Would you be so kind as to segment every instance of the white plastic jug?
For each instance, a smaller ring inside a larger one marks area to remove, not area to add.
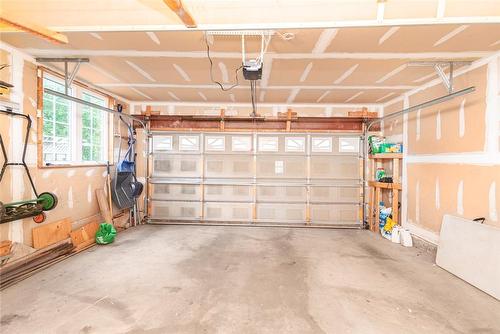
[[[391,241],[394,243],[400,243],[400,227],[397,225],[393,227],[391,235]]]
[[[408,229],[401,229],[400,232],[400,240],[402,245],[406,247],[411,247],[413,246],[411,233],[410,232]]]

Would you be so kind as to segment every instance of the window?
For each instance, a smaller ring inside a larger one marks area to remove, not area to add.
[[[359,151],[359,139],[356,137],[349,137],[345,138],[339,138],[339,152],[346,153],[358,153]]]
[[[197,136],[179,136],[179,150],[182,151],[198,151],[199,149],[199,137]]]
[[[154,136],[153,138],[153,142],[154,150],[157,151],[168,151],[172,150],[172,145],[173,141],[172,140],[172,136]]]
[[[67,100],[44,92],[42,116],[43,126],[43,135],[42,156],[44,165],[68,164],[73,165],[81,164],[104,163],[108,160],[108,139],[109,115],[101,110]],[[68,94],[101,106],[107,106],[109,100],[106,96],[87,90],[75,84],[70,87]],[[60,92],[64,92],[64,84],[62,79],[46,74],[43,79],[43,87]]]
[[[278,150],[278,137],[259,137],[259,151],[266,152],[277,152]]]
[[[305,138],[303,137],[286,137],[285,140],[285,151],[288,152],[305,152]]]
[[[104,131],[105,115],[101,110],[89,107],[90,106],[82,106],[81,114],[82,126],[82,161],[95,161],[93,162],[103,161],[104,155],[104,142],[103,137]],[[87,93],[82,93],[83,100],[99,105],[105,106],[106,101],[102,98],[93,96]]]
[[[72,144],[70,136],[70,131],[74,115],[71,102],[62,98],[44,93],[43,100],[43,158],[45,162],[68,162],[72,161]],[[48,79],[44,79],[44,87],[60,92],[64,92],[64,85],[56,81]]]
[[[246,152],[251,151],[252,147],[251,141],[251,137],[249,136],[233,136],[232,139],[232,151],[237,152]]]
[[[225,149],[225,137],[223,136],[207,136],[206,139],[206,150],[209,151],[224,151]]]
[[[312,140],[312,152],[320,153],[328,153],[332,152],[332,138],[330,137],[313,137]]]

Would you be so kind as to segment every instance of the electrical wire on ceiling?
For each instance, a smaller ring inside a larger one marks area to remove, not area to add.
[[[257,80],[250,79],[246,76],[245,71],[255,72],[259,71],[258,79],[260,79],[262,71],[262,65],[264,61],[264,54],[266,53],[271,41],[272,36],[276,31],[221,31],[205,32],[204,37],[207,50],[207,55],[210,65],[210,77],[211,81],[219,86],[222,91],[228,91],[239,85],[238,72],[243,68],[245,78],[250,81],[250,86],[252,110],[251,117],[256,117],[257,115],[256,111],[257,91]],[[236,83],[226,88],[221,82],[215,80],[213,74],[213,61],[210,54],[210,43],[208,39],[208,35],[226,35],[230,36],[241,35],[242,49],[242,65],[235,69],[235,79]],[[260,54],[254,61],[250,60],[247,62],[245,50],[245,36],[261,36],[261,47]],[[283,40],[288,41],[294,39],[296,34],[287,32],[283,33],[278,32],[278,34]]]
[[[213,76],[213,61],[210,55],[210,46],[208,41],[207,34],[206,33],[204,37],[207,50],[207,57],[209,61],[210,65],[210,78],[212,82],[216,84],[220,87],[222,91],[228,91],[234,88],[239,85],[238,72],[242,69],[243,65],[239,66],[235,71],[235,79],[236,83],[228,87],[224,87],[224,85],[220,82],[215,80]]]
[[[3,69],[10,66],[9,64],[0,64],[0,70],[4,70]]]

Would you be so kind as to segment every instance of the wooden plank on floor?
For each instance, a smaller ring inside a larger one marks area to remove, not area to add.
[[[33,247],[36,249],[40,249],[51,245],[68,238],[72,228],[70,218],[65,218],[59,221],[47,224],[41,225],[43,226],[33,228],[32,232],[33,240]]]

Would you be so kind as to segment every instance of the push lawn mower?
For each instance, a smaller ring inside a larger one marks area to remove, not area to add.
[[[9,162],[3,140],[0,133],[0,145],[4,160],[2,168],[0,172],[0,184],[2,180],[7,166],[23,166],[29,180],[36,199],[3,204],[4,203],[0,202],[0,224],[1,224],[25,218],[32,217],[35,223],[40,223],[44,221],[46,217],[44,211],[51,210],[57,206],[58,201],[55,194],[48,192],[44,192],[39,195],[36,189],[25,160],[26,152],[32,120],[28,115],[13,112],[11,108],[5,108],[4,106],[0,106],[0,113],[6,114],[10,116],[21,117],[27,120],[26,132],[21,162]]]

